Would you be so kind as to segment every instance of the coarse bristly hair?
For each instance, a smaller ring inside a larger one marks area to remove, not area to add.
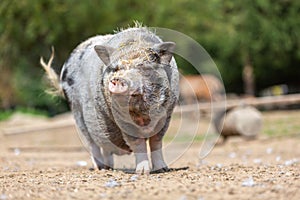
[[[60,82],[59,77],[56,72],[55,72],[51,66],[52,63],[54,58],[54,47],[52,47],[52,52],[49,60],[47,64],[45,62],[42,56],[40,59],[40,63],[46,72],[47,78],[51,88],[45,91],[51,95],[60,96],[64,97],[64,95],[61,85],[60,87]]]
[[[132,26],[128,24],[127,27],[124,27],[118,28],[112,32],[116,33],[115,34],[123,31],[130,28],[144,28],[146,29],[147,27],[143,25],[143,23],[136,20],[133,21],[134,25]]]

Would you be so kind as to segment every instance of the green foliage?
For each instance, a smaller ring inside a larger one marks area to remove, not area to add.
[[[12,114],[14,112],[11,110],[8,110],[0,112],[0,121],[8,119]]]
[[[2,111],[0,111],[0,121],[6,120],[12,116],[12,115],[16,113],[20,113],[27,114],[35,116],[49,116],[49,114],[48,112],[44,110],[40,110],[33,108],[28,108],[20,107],[16,107],[18,108]]]
[[[209,52],[216,63],[223,77],[227,91],[242,93],[242,68],[248,58],[253,65],[258,90],[273,84],[282,83],[299,84],[300,71],[299,67],[300,55],[300,23],[299,19],[300,1],[282,0],[275,1],[267,0],[247,0],[243,1],[215,0],[186,0],[164,1],[154,0],[146,2],[135,0],[87,0],[83,1],[75,0],[1,0],[0,5],[0,94],[0,107],[4,108],[17,105],[24,107],[33,107],[56,112],[62,112],[67,109],[64,101],[47,95],[44,91],[46,87],[43,81],[43,71],[39,64],[40,55],[48,59],[50,52],[50,47],[54,46],[56,50],[56,55],[53,66],[58,71],[76,45],[93,35],[113,33],[114,30],[132,25],[134,20],[141,22],[147,26],[171,28],[186,34],[196,40]],[[182,72],[188,74],[196,72],[183,59],[179,59],[179,65]]]
[[[216,60],[221,62],[219,66],[227,85],[231,82],[237,83],[233,80],[241,80],[241,68],[245,63],[248,58],[254,67],[255,76],[258,88],[262,88],[272,84],[297,82],[297,77],[300,77],[299,60],[300,46],[299,33],[300,29],[298,17],[300,8],[300,3],[295,1],[276,1],[266,0],[262,1],[258,0],[247,0],[239,2],[224,1],[221,8],[215,12],[222,14],[219,23],[214,32],[217,40],[211,40],[219,45],[216,49]],[[229,87],[234,89],[234,85]],[[233,71],[229,69],[233,67]],[[225,71],[229,72],[226,75]],[[224,31],[217,31],[221,29]]]

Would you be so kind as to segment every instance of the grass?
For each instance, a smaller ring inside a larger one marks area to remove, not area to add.
[[[263,127],[262,133],[267,135],[270,136],[278,136],[293,135],[300,134],[300,114],[299,110],[295,110],[291,111],[280,111],[282,112],[275,111],[267,112],[263,113],[264,122]]]
[[[8,110],[0,111],[0,121],[1,121],[5,120],[9,118],[15,113],[20,113],[32,115],[37,116],[46,116],[48,115],[46,111],[36,110],[38,109],[28,108],[19,107],[17,108],[12,110]]]
[[[1,111],[0,114],[0,121],[2,121],[8,119],[13,113],[13,111],[9,110],[4,110],[6,111]]]

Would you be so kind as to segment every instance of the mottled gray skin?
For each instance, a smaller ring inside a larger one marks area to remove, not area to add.
[[[89,149],[95,167],[101,169],[113,168],[113,154],[121,155],[133,152],[136,158],[136,173],[150,173],[150,166],[147,151],[146,140],[149,139],[153,171],[164,171],[168,170],[162,154],[162,139],[169,125],[171,114],[178,97],[178,75],[177,66],[172,54],[174,43],[164,43],[154,34],[145,28],[130,28],[112,35],[99,36],[93,37],[82,43],[74,50],[70,57],[65,63],[61,72],[61,85],[75,118],[81,139]]]

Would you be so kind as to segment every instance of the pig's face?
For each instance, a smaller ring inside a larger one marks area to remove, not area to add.
[[[166,106],[168,98],[170,91],[168,78],[166,73],[163,67],[158,64],[145,62],[137,65],[138,66],[132,66],[127,70],[125,69],[117,71],[114,76],[110,79],[109,84],[109,90],[113,98],[118,102],[122,101],[126,101],[127,105],[122,106],[127,109],[130,115],[130,117],[136,125],[141,126],[146,126],[150,124],[151,120],[155,120],[159,116]]]
[[[143,51],[138,51],[137,55],[133,52],[128,52],[133,54],[129,59],[121,59],[107,63],[109,72],[105,83],[111,99],[111,107],[115,120],[122,130],[128,134],[138,134],[140,138],[143,136],[147,137],[152,136],[148,134],[156,134],[160,129],[164,127],[166,116],[166,109],[169,105],[169,99],[171,92],[168,74],[171,70],[170,61],[172,57],[172,52],[175,44],[170,42],[156,45],[152,48],[148,48]],[[97,52],[99,56],[103,61],[107,58],[101,58],[103,51],[101,53]],[[98,46],[94,47],[97,50]]]

